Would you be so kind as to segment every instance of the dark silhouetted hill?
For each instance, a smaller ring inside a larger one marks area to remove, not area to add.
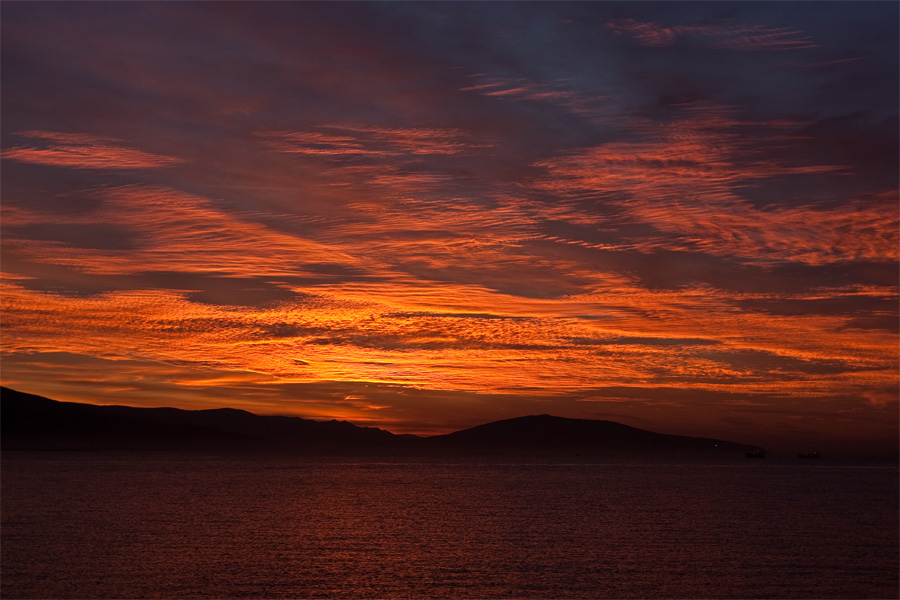
[[[25,449],[140,449],[279,450],[314,450],[345,451],[382,446],[408,438],[375,428],[364,428],[340,421],[320,422],[293,417],[261,416],[237,409],[187,410],[171,408],[139,408],[123,406],[104,406],[56,401],[3,387],[0,391],[0,441],[4,450]]]
[[[162,425],[136,417],[119,414],[105,407],[86,404],[60,402],[2,387],[0,391],[0,444],[3,450],[29,449],[48,450],[138,449],[177,449],[226,448],[249,445],[253,441],[238,435],[196,425],[178,424]]]
[[[337,453],[487,454],[635,456],[668,454],[739,457],[760,447],[713,439],[660,434],[608,421],[563,418],[547,415],[529,416],[493,422],[449,434],[425,438],[395,434],[376,428],[367,428],[336,420],[323,422],[285,416],[261,416],[237,409],[187,410],[172,408],[140,408],[124,406],[104,406],[56,401],[2,387],[0,391],[0,440],[3,450],[268,450]]]
[[[544,414],[497,421],[460,431],[423,440],[423,445],[437,449],[458,449],[470,452],[503,453],[532,453],[601,454],[609,456],[623,456],[678,453],[694,455],[743,456],[744,452],[755,451],[760,447],[708,438],[700,438],[656,433],[609,421],[562,418]]]

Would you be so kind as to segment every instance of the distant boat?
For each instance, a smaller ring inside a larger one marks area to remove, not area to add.
[[[821,458],[821,456],[819,452],[815,451],[813,452],[802,454],[798,454],[798,458]]]
[[[766,454],[764,450],[760,449],[757,450],[753,452],[748,452],[745,454],[746,458],[765,458]]]

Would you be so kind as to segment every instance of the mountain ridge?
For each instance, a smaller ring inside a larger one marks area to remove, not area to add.
[[[120,405],[97,405],[58,401],[0,386],[0,446],[4,449],[164,449],[261,450],[304,450],[353,448],[391,440],[396,435],[380,429],[359,427],[345,421],[314,421],[298,417],[262,416],[239,409],[227,408],[188,410],[169,407],[145,408]]]
[[[510,452],[521,451],[526,448],[586,453],[653,454],[672,452],[700,454],[739,454],[763,449],[758,446],[704,437],[693,437],[659,433],[628,426],[614,421],[564,418],[546,414],[540,414],[496,421],[455,432],[424,439],[425,443],[438,445],[447,443],[463,445],[475,449]]]
[[[575,454],[636,455],[671,453],[738,456],[761,447],[722,440],[663,434],[636,428],[612,421],[567,418],[544,414],[503,419],[446,434],[427,437],[398,434],[372,427],[361,427],[346,421],[316,421],[297,417],[257,415],[245,410],[229,408],[187,410],[170,407],[148,408],[62,402],[0,386],[0,447],[5,450],[260,450],[338,453],[493,454]]]

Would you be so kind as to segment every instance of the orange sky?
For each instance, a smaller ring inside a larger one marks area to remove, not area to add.
[[[193,408],[231,406],[259,413],[345,419],[398,432],[438,433],[528,413],[611,419],[653,430],[792,447],[868,443],[896,448],[898,431],[897,5],[737,3],[730,12],[713,2],[674,7],[651,3],[363,4],[72,4],[47,6],[6,4],[2,26],[2,384],[61,400]]]

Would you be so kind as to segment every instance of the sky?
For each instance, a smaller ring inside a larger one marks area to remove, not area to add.
[[[67,401],[199,409],[227,406],[263,413],[346,420],[399,433],[438,434],[527,413],[613,420],[654,431],[717,437],[801,451],[812,445],[896,450],[898,437],[898,11],[895,2],[501,2],[272,2],[3,2],[0,62],[2,384]]]

